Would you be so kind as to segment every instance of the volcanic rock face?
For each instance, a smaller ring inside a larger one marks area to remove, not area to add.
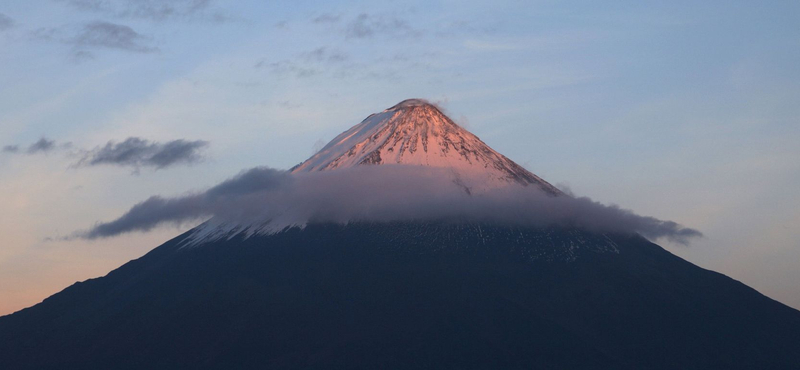
[[[389,164],[418,165],[452,169],[453,180],[463,184],[468,192],[480,192],[488,189],[512,184],[528,186],[533,185],[552,195],[562,194],[558,189],[489,147],[476,136],[459,126],[430,103],[417,99],[409,99],[379,113],[373,114],[360,123],[336,137],[312,157],[292,169],[294,173],[332,170],[363,165],[384,165]]]

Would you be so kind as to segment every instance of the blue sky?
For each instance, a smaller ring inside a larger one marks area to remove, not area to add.
[[[499,151],[554,184],[569,186],[575,193],[699,229],[707,236],[688,247],[664,244],[667,249],[703,267],[723,272],[789,305],[800,307],[800,149],[800,48],[799,3],[792,1],[617,1],[607,4],[589,1],[289,2],[186,0],[13,0],[0,3],[0,147],[16,147],[0,154],[0,297],[0,315],[28,306],[78,280],[99,276],[142,254],[191,225],[89,242],[49,240],[115,217],[152,194],[177,195],[211,186],[243,169],[261,165],[287,169],[311,155],[315,149],[370,114],[416,96],[439,103],[451,117]],[[131,136],[162,144],[175,140],[207,141],[199,159],[164,168],[76,165],[85,153]],[[52,149],[27,153],[29,147],[43,137],[53,142]]]

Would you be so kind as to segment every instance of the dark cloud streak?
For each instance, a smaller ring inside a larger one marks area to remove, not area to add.
[[[57,148],[57,144],[54,140],[50,140],[44,137],[42,137],[37,141],[30,145],[23,151],[19,145],[7,145],[2,148],[3,153],[13,154],[22,153],[30,155],[42,153],[47,153],[52,151]],[[68,147],[71,144],[67,143],[61,145],[64,147]]]
[[[26,152],[29,154],[34,154],[42,152],[46,153],[54,149],[56,145],[55,141],[47,139],[43,137],[36,142],[29,146]]]
[[[212,209],[228,202],[235,202],[252,194],[287,185],[289,178],[285,172],[264,168],[257,168],[245,172],[236,177],[223,182],[201,194],[195,194],[170,199],[157,196],[153,196],[133,207],[121,217],[111,222],[97,224],[87,232],[78,234],[83,238],[92,239],[108,237],[131,232],[145,232],[165,223],[179,224],[193,221],[213,215]]]
[[[180,139],[163,143],[153,142],[137,137],[131,137],[118,143],[112,141],[103,146],[86,153],[75,166],[91,166],[104,165],[129,166],[137,169],[141,167],[153,167],[157,169],[161,169],[180,164],[191,164],[201,160],[200,151],[204,149],[210,144],[206,141],[188,141]]]
[[[2,152],[5,153],[18,153],[20,149],[18,145],[7,145],[2,148]]]
[[[201,198],[196,196],[171,199],[166,199],[155,196],[134,206],[122,217],[115,221],[96,225],[91,231],[83,235],[86,238],[91,239],[135,231],[146,232],[165,222],[171,222],[178,223],[191,220],[200,217],[203,213]]]
[[[79,158],[71,167],[83,167],[105,165],[133,167],[137,173],[140,167],[151,167],[157,169],[162,169],[178,165],[192,164],[203,160],[202,151],[209,146],[209,142],[200,140],[191,141],[181,139],[160,143],[136,137],[130,137],[121,142],[110,141],[103,146],[90,150],[83,149],[71,150],[64,154],[69,158]],[[5,145],[0,152],[8,154],[21,154],[32,155],[42,153],[48,153],[58,149],[63,151],[72,148],[72,143],[60,143],[43,137],[24,149],[19,145]]]

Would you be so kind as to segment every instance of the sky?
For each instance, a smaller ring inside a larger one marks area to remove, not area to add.
[[[614,1],[424,1],[393,2],[153,0],[9,0],[0,6],[0,316],[32,305],[75,282],[101,276],[195,225],[191,222],[112,237],[89,240],[63,237],[113,219],[152,196],[178,197],[208,189],[246,169],[262,166],[285,170],[306,159],[329,140],[372,114],[408,98],[427,98],[486,143],[544,179],[574,193],[699,230],[705,235],[688,245],[663,241],[664,248],[702,267],[724,273],[792,307],[800,308],[800,73],[800,3],[793,1]]]

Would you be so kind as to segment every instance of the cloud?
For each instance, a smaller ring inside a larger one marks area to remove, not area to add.
[[[84,49],[113,49],[139,53],[148,53],[157,52],[158,48],[148,45],[151,39],[137,32],[129,26],[103,21],[95,21],[84,24],[77,28],[69,26],[36,29],[32,33],[33,38],[46,41],[57,42],[75,47],[72,55],[78,60],[91,58],[92,54]]]
[[[298,54],[293,60],[287,59],[275,62],[270,62],[266,60],[260,60],[255,65],[256,68],[268,68],[272,73],[284,75],[289,74],[299,78],[308,77],[319,74],[333,66],[341,67],[341,64],[349,59],[348,55],[341,51],[324,47],[318,47],[318,48]]]
[[[338,50],[332,50],[325,47],[320,47],[315,49],[308,52],[301,53],[300,56],[304,59],[309,62],[315,62],[319,63],[324,62],[330,62],[334,63],[338,62],[342,62],[348,59],[348,56],[344,53]]]
[[[54,140],[50,140],[44,137],[42,137],[37,141],[30,145],[23,151],[19,145],[7,145],[2,148],[2,153],[14,154],[21,153],[30,155],[34,154],[43,153],[47,153],[57,148],[57,144]],[[61,145],[61,146],[65,148],[70,146],[70,143],[66,143]]]
[[[2,13],[0,13],[0,32],[7,30],[13,27],[15,22],[14,23],[13,19]]]
[[[121,18],[138,19],[160,22],[179,19],[202,19],[217,22],[223,22],[233,19],[217,10],[213,10],[211,6],[214,1],[210,0],[56,0],[68,4],[80,10]]]
[[[559,190],[568,195],[572,197],[576,197],[576,196],[572,189],[570,185],[566,183],[559,183],[555,185]]]
[[[324,13],[312,19],[312,22],[317,24],[330,23],[338,23],[341,18],[341,15],[336,14],[336,15],[328,13]]]
[[[94,54],[88,51],[82,50],[76,50],[70,54],[69,59],[75,62],[81,62],[94,59]]]
[[[185,220],[191,220],[203,213],[203,206],[199,197],[189,197],[170,199],[166,199],[154,196],[134,206],[121,218],[112,222],[100,224],[81,236],[90,239],[112,236],[128,232],[137,231],[147,232],[162,223],[167,222],[179,223]]]
[[[42,152],[46,153],[54,149],[56,145],[55,141],[47,139],[43,137],[36,142],[29,146],[26,152],[29,154],[34,154]]]
[[[378,36],[399,37],[419,37],[425,34],[432,34],[438,37],[453,37],[467,35],[484,36],[496,33],[503,22],[484,19],[476,20],[458,20],[437,22],[427,30],[414,27],[408,20],[397,15],[405,13],[413,13],[413,9],[403,12],[399,11],[375,14],[361,13],[353,17],[348,17],[350,20],[344,24],[342,30],[346,39],[366,39]],[[339,24],[343,17],[341,14],[324,13],[311,19],[312,23],[322,26],[327,25],[331,27]]]
[[[321,73],[317,68],[289,60],[283,60],[276,62],[269,62],[262,60],[255,64],[255,68],[268,68],[273,73],[282,75],[289,74],[299,78],[308,77]]]
[[[346,39],[359,39],[370,38],[377,35],[384,35],[396,37],[401,36],[420,36],[422,32],[411,27],[407,21],[399,18],[394,15],[373,15],[362,13],[346,25],[345,32]]]
[[[2,152],[7,153],[18,153],[20,148],[19,147],[18,145],[7,145],[2,148]]]
[[[178,224],[194,220],[212,214],[211,209],[233,200],[238,201],[252,194],[285,186],[290,179],[287,172],[264,168],[255,168],[209,189],[203,193],[174,198],[165,198],[158,196],[154,196],[136,205],[118,219],[111,222],[98,224],[89,231],[77,234],[88,239],[113,236],[134,231],[148,231],[164,223],[174,223]]]
[[[370,166],[353,169],[297,174],[266,168],[253,168],[204,192],[171,198],[156,196],[136,205],[116,220],[98,224],[86,231],[78,232],[74,236],[90,239],[110,237],[130,232],[150,230],[158,226],[210,219],[203,227],[209,232],[221,231],[276,232],[288,227],[320,222],[347,223],[351,222],[438,221],[480,222],[543,227],[562,225],[602,232],[638,233],[652,239],[662,238],[686,244],[692,239],[702,235],[699,231],[684,227],[674,222],[638,215],[629,210],[601,204],[588,198],[552,197],[532,187],[511,186],[470,195],[455,184],[450,170],[416,166]]]
[[[81,31],[76,35],[66,41],[79,47],[97,47],[122,50],[143,53],[148,53],[158,51],[158,49],[145,44],[149,39],[127,26],[103,21],[96,21],[84,25]]]
[[[68,157],[72,158],[79,157],[78,161],[74,163],[72,167],[81,167],[105,165],[134,167],[136,173],[140,167],[149,167],[160,169],[182,164],[192,164],[203,160],[201,153],[208,146],[210,142],[200,140],[190,141],[180,139],[163,143],[153,142],[137,137],[130,137],[121,142],[109,141],[106,145],[90,150],[82,149],[74,150],[64,153]],[[0,152],[10,154],[24,154],[31,155],[51,152],[57,149],[66,150],[73,147],[70,142],[60,143],[43,137],[34,143],[23,149],[20,145],[7,145],[1,148]]]
[[[202,159],[200,152],[210,144],[206,141],[188,141],[180,139],[163,143],[153,142],[137,137],[131,137],[119,143],[111,141],[104,146],[85,153],[76,166],[93,166],[102,165],[129,166],[137,169],[141,167],[153,167],[157,169],[161,169],[180,164],[189,164],[197,162]]]

